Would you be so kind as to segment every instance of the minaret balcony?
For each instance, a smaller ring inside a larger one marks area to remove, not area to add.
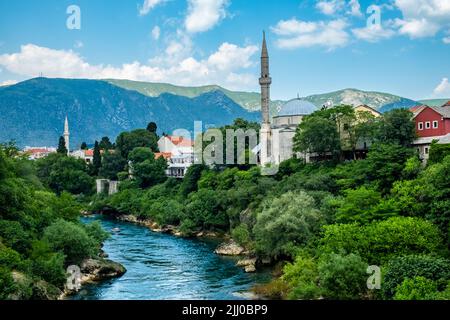
[[[272,82],[272,78],[270,77],[261,77],[259,80],[260,85],[270,85]]]

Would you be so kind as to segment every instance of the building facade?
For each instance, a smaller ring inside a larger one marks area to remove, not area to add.
[[[178,136],[162,136],[158,142],[158,147],[160,152],[155,154],[156,159],[163,157],[168,162],[168,167],[166,171],[166,175],[170,177],[179,178],[184,178],[188,168],[194,164],[194,142],[191,140],[184,137]]]
[[[413,144],[416,148],[422,161],[426,163],[429,157],[430,148],[433,141],[446,141],[446,140],[450,134],[450,101],[439,107],[432,107],[424,105],[414,107],[409,110],[413,113],[414,122],[415,120],[416,132],[418,137]]]

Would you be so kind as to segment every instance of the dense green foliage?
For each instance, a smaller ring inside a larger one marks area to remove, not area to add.
[[[37,171],[35,172],[32,162],[21,157],[15,152],[2,146],[0,150],[0,289],[0,299],[20,299],[41,298],[41,293],[48,289],[57,294],[64,286],[66,279],[66,267],[73,263],[77,263],[86,258],[96,256],[106,235],[98,225],[84,225],[79,222],[80,206],[73,196],[64,190],[76,193],[90,191],[92,180],[84,186],[77,176],[66,172],[72,170],[81,174],[81,181],[91,179],[85,172],[84,163],[60,154],[56,154],[36,162]],[[57,191],[59,195],[46,190],[36,177],[37,172],[43,184]]]
[[[306,164],[300,159],[290,159],[281,164],[276,176],[261,176],[259,167],[240,165],[216,166],[195,165],[190,167],[184,180],[164,179],[145,184],[138,174],[134,180],[124,182],[119,193],[109,198],[97,200],[106,211],[134,215],[141,219],[150,219],[162,225],[175,225],[187,236],[202,230],[228,231],[238,243],[252,251],[261,259],[274,261],[287,260],[282,276],[259,290],[276,298],[315,299],[322,297],[328,299],[410,299],[424,296],[428,299],[444,299],[448,294],[448,249],[450,194],[450,156],[424,166],[409,145],[414,137],[411,116],[403,110],[391,111],[379,119],[365,113],[356,115],[347,105],[335,109],[323,110],[305,118],[297,133],[295,140],[299,151],[314,150],[322,161]],[[367,269],[369,265],[380,266],[382,273],[381,290],[368,290],[366,282],[369,276]],[[136,148],[129,153],[128,158],[133,164],[133,170],[143,161],[152,161],[152,153],[149,148]],[[363,140],[373,142],[363,160],[343,161],[349,153],[354,158],[356,145]],[[252,128],[252,123],[236,122],[231,127]],[[413,288],[417,294],[407,295],[408,288]]]
[[[93,184],[93,180],[88,173],[88,168],[83,160],[76,159],[57,153],[55,154],[51,154],[47,157],[40,159],[36,161],[37,175],[43,183],[55,192],[59,194],[65,191],[75,194],[83,194],[88,195],[92,193]]]

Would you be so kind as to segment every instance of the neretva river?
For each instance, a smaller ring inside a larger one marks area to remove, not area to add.
[[[153,232],[146,227],[104,218],[100,216],[94,216],[90,218],[83,218],[83,222],[89,222],[95,219],[99,220],[105,230],[112,233],[110,238],[104,244],[104,251],[109,255],[108,259],[121,263],[126,267],[127,271],[122,277],[94,284],[85,285],[78,294],[68,299],[106,300],[198,300],[224,300],[247,299],[249,290],[256,284],[268,281],[271,277],[268,272],[248,274],[241,268],[235,267],[236,259],[218,256],[213,251],[219,242],[195,239],[186,239]],[[120,228],[120,232],[110,232],[116,228]]]

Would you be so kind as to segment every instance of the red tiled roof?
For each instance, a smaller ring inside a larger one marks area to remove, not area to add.
[[[172,153],[155,153],[154,156],[155,154],[155,159],[160,159],[158,158],[162,157],[167,160],[168,158],[169,160],[172,156]]]
[[[32,148],[34,149],[30,149],[26,150],[26,153],[32,154],[43,153],[50,153],[51,151],[47,149],[41,148]]]
[[[186,147],[191,147],[195,144],[194,143],[192,140],[184,138],[185,137],[179,136],[167,136],[167,137],[171,142],[177,146]]]
[[[86,149],[88,150],[84,150],[85,157],[93,157],[94,153],[94,150],[92,149]],[[103,154],[104,152],[104,150],[100,150],[100,153]],[[109,151],[112,152],[112,151],[113,150]]]
[[[425,105],[416,105],[418,106],[414,106],[410,108],[410,111],[414,113],[417,112],[426,107]]]

